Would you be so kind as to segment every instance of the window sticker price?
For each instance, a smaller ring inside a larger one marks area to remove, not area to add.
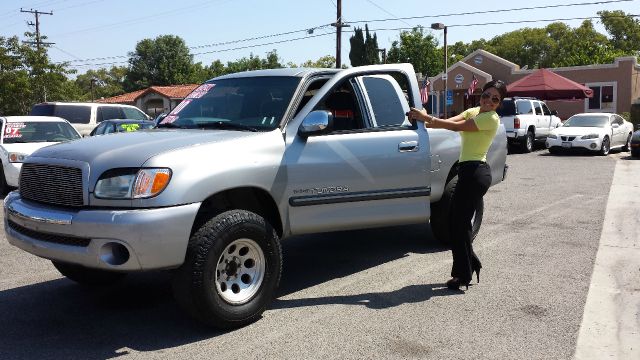
[[[5,129],[4,133],[4,137],[5,139],[12,138],[22,138],[23,134],[21,133],[21,129],[25,128],[27,124],[23,123],[7,123]]]

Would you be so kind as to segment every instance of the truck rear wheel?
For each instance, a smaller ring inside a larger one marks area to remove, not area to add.
[[[523,138],[522,149],[523,152],[528,153],[532,152],[534,148],[534,134],[532,131],[528,131],[524,139]]]
[[[430,222],[432,232],[436,239],[442,243],[448,246],[451,244],[452,238],[451,240],[450,226],[452,215],[451,202],[458,180],[457,174],[446,185],[442,197],[438,202],[432,205],[432,210]],[[480,229],[483,217],[483,200],[481,200],[476,209],[472,221],[472,241],[475,239]]]
[[[55,261],[52,262],[55,268],[63,275],[69,279],[80,284],[88,286],[93,286],[108,285],[118,281],[125,277],[127,273],[109,271],[89,268],[78,265]]]
[[[234,328],[243,326],[257,320],[275,296],[282,270],[282,253],[279,238],[270,224],[257,214],[243,210],[231,210],[218,215],[201,226],[191,237],[184,264],[173,272],[172,283],[175,297],[182,307],[196,319],[210,326],[221,328]]]

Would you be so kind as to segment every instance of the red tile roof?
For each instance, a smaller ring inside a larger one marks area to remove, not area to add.
[[[141,96],[149,92],[154,92],[171,99],[183,99],[200,85],[196,84],[187,84],[185,85],[161,86],[153,86],[145,89],[123,94],[112,97],[96,100],[96,102],[105,103],[110,103],[133,104]]]

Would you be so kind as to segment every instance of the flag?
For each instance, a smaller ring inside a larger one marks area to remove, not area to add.
[[[431,83],[429,81],[427,76],[425,76],[423,80],[422,86],[420,90],[421,101],[424,105],[428,102]]]
[[[467,97],[471,96],[474,92],[478,83],[478,81],[474,74],[472,77],[472,81],[471,82],[467,93]]]

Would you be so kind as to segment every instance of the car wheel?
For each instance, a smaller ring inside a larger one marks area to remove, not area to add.
[[[638,158],[640,158],[640,150],[636,150],[632,149],[631,152],[631,157]]]
[[[522,145],[522,150],[527,153],[529,153],[533,151],[534,145],[534,133],[530,131],[528,131],[524,140],[524,142]]]
[[[631,147],[630,145],[631,145],[632,134],[629,134],[626,142],[624,146],[623,146],[621,150],[624,152],[629,152]]]
[[[453,214],[451,204],[454,192],[459,178],[455,175],[446,185],[442,197],[439,201],[432,205],[432,211],[430,221],[431,229],[434,236],[439,242],[449,246],[452,240],[451,237],[450,226]],[[478,233],[483,219],[483,210],[484,204],[482,199],[476,209],[472,221],[472,243]]]
[[[88,286],[95,286],[108,285],[117,282],[126,276],[126,273],[117,272],[88,268],[83,266],[72,264],[56,261],[52,261],[55,268],[63,275],[69,279],[80,284]]]
[[[609,154],[610,150],[610,145],[609,138],[606,136],[605,136],[602,142],[601,148],[599,152],[600,155],[605,156]]]
[[[548,150],[550,154],[552,154],[556,155],[560,153],[560,150],[558,148],[554,147],[550,147]]]
[[[201,226],[192,236],[189,243],[184,264],[173,272],[172,283],[175,297],[182,307],[196,319],[210,326],[221,328],[234,328],[243,326],[259,319],[274,296],[280,280],[282,269],[282,253],[279,238],[270,224],[257,214],[243,210],[233,210],[219,214]]]

